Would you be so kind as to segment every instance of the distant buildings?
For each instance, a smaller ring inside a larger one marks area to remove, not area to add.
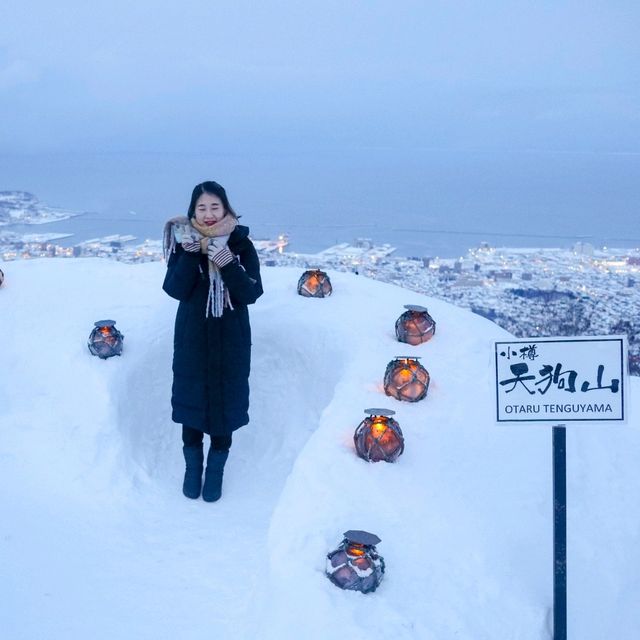
[[[630,370],[640,376],[640,288],[635,284],[640,278],[640,250],[596,250],[590,245],[581,247],[581,251],[558,249],[495,249],[485,243],[482,247],[470,250],[466,258],[457,260],[426,257],[419,261],[393,256],[385,245],[385,255],[376,255],[374,245],[356,256],[351,245],[344,243],[312,256],[301,254],[282,254],[271,260],[269,264],[353,271],[354,263],[358,265],[358,272],[369,277],[393,283],[467,308],[495,322],[516,336],[523,337],[562,335],[607,335],[623,332],[629,336]]]
[[[470,249],[466,257],[456,259],[394,257],[394,247],[388,244],[376,245],[369,239],[358,239],[354,244],[342,243],[315,254],[286,253],[288,238],[283,234],[275,240],[257,240],[255,244],[264,266],[290,266],[347,271],[394,284],[465,307],[493,321],[518,337],[562,335],[603,335],[624,333],[629,337],[630,371],[640,376],[640,250],[595,249],[590,245],[578,243],[573,249],[496,249],[485,243],[479,248]],[[56,234],[32,234],[20,236],[0,228],[0,257],[6,261],[34,257],[104,257],[131,263],[163,260],[161,240],[147,240],[136,245],[134,236],[113,235],[86,241],[72,247],[55,245]]]

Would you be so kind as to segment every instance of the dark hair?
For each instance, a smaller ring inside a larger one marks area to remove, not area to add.
[[[223,205],[225,211],[225,215],[229,215],[238,220],[238,216],[230,205],[225,189],[221,185],[214,181],[206,181],[197,185],[193,190],[187,214],[190,220],[195,214],[195,208],[197,200],[204,192],[219,197]]]

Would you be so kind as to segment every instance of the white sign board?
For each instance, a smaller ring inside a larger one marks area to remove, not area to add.
[[[527,338],[495,343],[496,422],[550,422],[557,423],[575,422],[626,421],[625,405],[628,364],[626,336]]]

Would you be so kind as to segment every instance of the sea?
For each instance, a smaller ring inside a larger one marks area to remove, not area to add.
[[[0,190],[22,190],[31,192],[47,205],[84,214],[61,222],[35,226],[17,225],[10,229],[20,233],[73,233],[59,243],[67,246],[91,238],[114,234],[132,234],[139,240],[159,238],[166,219],[185,214],[193,186],[211,178],[225,186],[231,202],[255,238],[273,238],[285,232],[289,237],[288,251],[314,253],[332,245],[361,238],[396,246],[398,255],[421,257],[457,257],[483,242],[500,247],[570,247],[579,241],[605,246],[629,248],[640,246],[640,154],[525,150],[401,149],[375,147],[289,151],[270,149],[231,153],[135,152],[92,152],[0,155]]]

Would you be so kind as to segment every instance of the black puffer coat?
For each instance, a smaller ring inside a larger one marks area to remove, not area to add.
[[[207,255],[186,252],[179,244],[170,256],[163,288],[170,296],[180,301],[176,317],[174,339],[172,404],[172,420],[212,435],[226,435],[248,423],[250,357],[251,353],[251,333],[247,305],[254,303],[263,292],[257,253],[248,236],[248,227],[238,225],[229,237],[228,248],[235,256],[235,260],[221,268],[222,279],[229,292],[233,310],[225,307],[222,317],[205,317],[209,287]]]

